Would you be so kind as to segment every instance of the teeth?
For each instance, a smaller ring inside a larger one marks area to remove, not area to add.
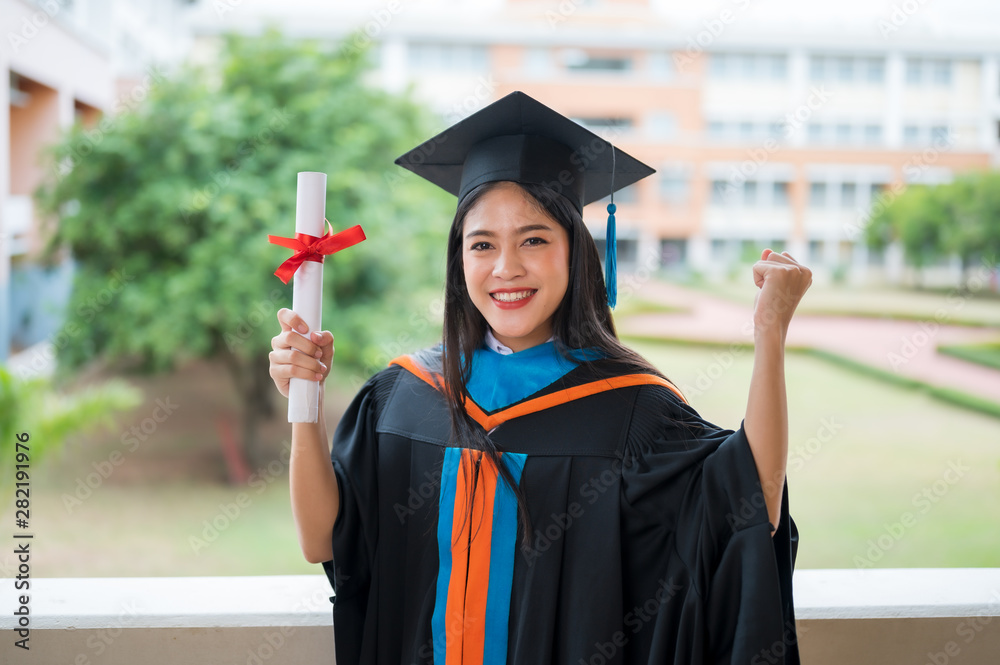
[[[524,291],[501,293],[500,292],[491,294],[494,299],[503,302],[512,302],[524,299],[534,294],[536,290],[528,290]]]

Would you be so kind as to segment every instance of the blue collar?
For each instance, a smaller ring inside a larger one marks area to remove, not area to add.
[[[524,399],[558,380],[577,367],[580,363],[564,358],[555,347],[555,342],[551,341],[506,356],[485,348],[478,349],[474,352],[471,373],[466,382],[466,387],[473,400],[487,412],[494,412]],[[581,361],[598,359],[603,354],[593,349],[577,349],[570,352],[573,357]]]

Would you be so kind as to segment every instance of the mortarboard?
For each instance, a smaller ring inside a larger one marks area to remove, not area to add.
[[[582,213],[582,208],[650,175],[655,171],[584,127],[521,92],[513,92],[462,120],[398,158],[395,163],[408,169],[462,199],[478,185],[496,180],[545,185],[563,195]],[[609,306],[614,307],[616,299],[616,274],[615,207],[612,202],[608,207],[609,216],[606,240],[605,275]]]

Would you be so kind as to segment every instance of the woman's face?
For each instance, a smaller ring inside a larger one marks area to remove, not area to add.
[[[484,194],[467,214],[464,221],[462,254],[465,280],[471,300],[490,326],[498,340],[516,352],[545,342],[552,334],[553,317],[567,290],[569,279],[569,238],[566,230],[528,199],[529,195],[514,183],[504,182]]]

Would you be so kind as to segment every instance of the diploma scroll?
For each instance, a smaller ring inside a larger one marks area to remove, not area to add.
[[[317,172],[299,172],[297,182],[296,217],[296,234],[306,234],[316,237],[324,236],[324,227],[327,174]],[[323,263],[306,260],[296,270],[293,282],[293,309],[305,322],[309,329],[305,337],[322,328],[322,301]],[[290,381],[288,411],[288,423],[304,422],[311,423],[318,422],[319,410],[319,382],[293,377]]]

